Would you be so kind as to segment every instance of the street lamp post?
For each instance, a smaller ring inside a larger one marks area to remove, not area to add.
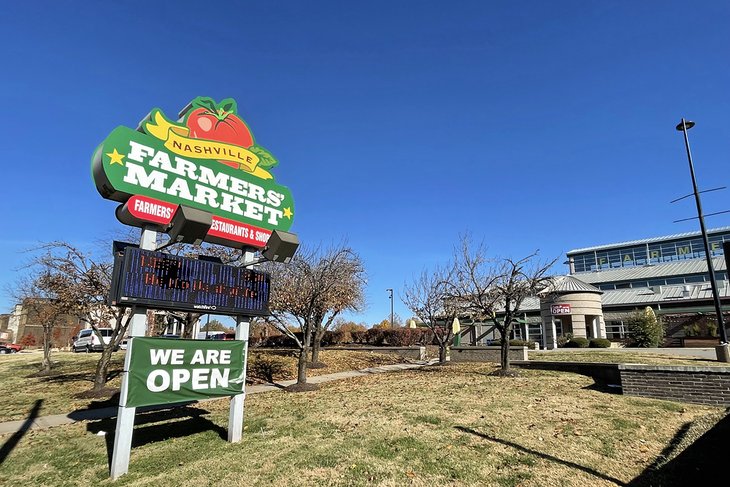
[[[718,360],[723,361],[729,361],[728,352],[728,342],[721,308],[721,304],[716,282],[714,267],[712,261],[704,219],[699,191],[698,191],[692,157],[689,143],[687,131],[693,127],[695,123],[682,118],[680,123],[676,127],[677,130],[683,132],[684,140],[688,159],[694,194],[700,226],[706,257],[714,303],[721,340],[721,345],[716,349]]]
[[[390,325],[392,329],[394,326],[394,322],[393,299],[393,288],[389,288],[385,290],[389,292],[390,306],[391,306],[390,319]]]

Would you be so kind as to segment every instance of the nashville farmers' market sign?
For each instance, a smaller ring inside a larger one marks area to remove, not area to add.
[[[136,130],[122,126],[115,128],[96,150],[92,160],[92,174],[98,191],[105,198],[123,203],[121,209],[130,215],[136,225],[151,223],[164,228],[170,224],[179,205],[193,207],[212,214],[212,225],[205,240],[234,246],[242,244],[259,248],[264,247],[273,229],[287,231],[293,223],[294,203],[289,189],[276,184],[270,170],[279,163],[266,149],[257,144],[247,124],[239,117],[236,102],[229,98],[217,103],[211,98],[197,97],[183,110],[178,121],[170,121],[159,108],[153,109]]]

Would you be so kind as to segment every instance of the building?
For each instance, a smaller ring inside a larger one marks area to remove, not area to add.
[[[625,339],[627,318],[638,309],[650,305],[665,325],[667,346],[681,346],[704,338],[709,345],[718,334],[715,310],[701,233],[697,231],[673,235],[573,250],[567,253],[570,275],[603,291],[602,302],[607,338],[614,340]],[[718,290],[725,320],[730,319],[730,290],[725,259],[723,253],[723,242],[730,242],[730,227],[708,230],[708,239]]]
[[[718,327],[701,233],[699,231],[577,249],[567,252],[569,275],[553,277],[547,289],[539,296],[527,298],[521,306],[522,316],[515,328],[513,338],[534,340],[546,348],[554,348],[559,338],[568,334],[590,338],[599,337],[622,342],[626,337],[628,319],[638,310],[650,305],[665,326],[666,334],[665,346],[710,346],[718,343]],[[730,288],[722,244],[730,241],[730,227],[708,230],[708,240],[725,322],[730,321]],[[469,331],[473,343],[485,344],[497,338],[493,329],[487,325],[480,325]]]
[[[4,337],[3,340],[12,343],[20,343],[24,341],[28,344],[35,344],[39,345],[43,343],[43,336],[44,324],[53,316],[54,323],[51,334],[52,346],[57,347],[69,347],[73,337],[81,327],[80,321],[76,317],[69,315],[56,316],[53,312],[50,304],[45,300],[37,298],[26,298],[22,303],[14,305],[12,313],[0,315],[0,336]]]

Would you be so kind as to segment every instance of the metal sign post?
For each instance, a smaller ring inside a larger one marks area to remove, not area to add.
[[[246,394],[245,390],[246,384],[246,372],[248,353],[250,322],[248,317],[238,317],[236,327],[235,340],[244,340],[243,359],[243,379],[242,392],[231,397],[230,404],[228,428],[228,442],[233,443],[240,442],[242,438],[244,417],[244,403]]]
[[[250,321],[250,317],[237,316],[236,323],[235,340],[244,340],[243,379],[242,393],[231,397],[229,413],[228,432],[228,442],[233,443],[240,442],[242,438],[244,418],[244,404],[246,393],[246,381],[247,363],[249,343]],[[244,256],[244,266],[254,261],[254,252],[246,252]]]
[[[118,410],[111,466],[110,471],[110,477],[115,480],[128,472],[136,407],[125,407],[128,387],[128,373],[130,365],[134,339],[129,340],[129,346],[126,352],[124,367],[121,380],[120,403]],[[147,328],[147,308],[134,308],[130,323],[128,336],[132,337],[139,336],[145,336]],[[157,233],[149,228],[143,228],[140,240],[140,248],[151,250],[156,247]]]

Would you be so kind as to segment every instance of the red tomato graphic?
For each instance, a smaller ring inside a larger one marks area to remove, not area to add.
[[[228,143],[246,148],[251,147],[254,142],[250,131],[244,122],[237,116],[229,112],[228,113],[220,109],[216,112],[206,108],[196,108],[187,118],[187,125],[190,130],[190,137]]]

